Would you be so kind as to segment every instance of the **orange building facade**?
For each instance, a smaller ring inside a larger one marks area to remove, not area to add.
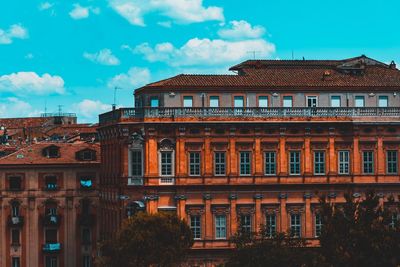
[[[230,239],[238,230],[255,232],[265,227],[267,235],[273,236],[277,232],[289,232],[292,236],[305,238],[315,243],[322,227],[318,195],[325,195],[333,202],[344,202],[344,193],[351,191],[356,199],[369,189],[373,189],[385,201],[387,196],[399,196],[400,108],[400,72],[393,63],[389,65],[363,56],[344,60],[283,61],[275,60],[247,61],[231,68],[235,75],[179,75],[135,90],[135,108],[116,110],[100,115],[99,135],[101,140],[102,158],[99,228],[101,238],[112,237],[120,226],[123,219],[139,209],[152,213],[163,211],[174,212],[188,223],[192,230],[195,242],[188,259],[189,266],[211,266],[223,262],[233,245]]]
[[[38,143],[30,145],[0,159],[0,176],[1,180],[0,215],[1,232],[0,249],[0,266],[22,267],[26,266],[35,267],[92,267],[94,262],[98,237],[98,230],[96,223],[98,200],[97,188],[99,176],[100,160],[100,148],[98,144],[80,142],[76,143]]]

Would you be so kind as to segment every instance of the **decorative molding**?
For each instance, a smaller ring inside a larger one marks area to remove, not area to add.
[[[228,199],[231,200],[237,200],[238,196],[236,195],[238,194],[233,193],[229,194]]]
[[[303,199],[311,199],[313,195],[312,193],[305,193],[303,197],[305,198]]]
[[[181,194],[182,195],[176,195],[174,198],[174,199],[179,201],[180,200],[187,200],[187,197],[185,195]]]
[[[328,198],[333,199],[337,197],[337,193],[333,192],[332,192],[328,194]]]
[[[262,199],[263,199],[264,195],[263,197],[263,194],[255,194],[253,197],[253,199],[257,200]]]
[[[354,197],[352,198],[360,198],[361,196],[361,194],[357,192],[355,194],[354,192],[352,196]]]
[[[236,213],[239,215],[244,215],[253,214],[255,213],[255,209],[253,205],[237,205],[236,209]]]
[[[212,199],[212,195],[209,193],[204,193],[203,196],[203,200],[211,200]]]
[[[287,199],[287,194],[285,193],[279,193],[278,198],[281,199]]]
[[[144,200],[147,201],[157,200],[159,199],[159,195],[146,195],[145,197],[144,195]]]
[[[185,209],[188,215],[202,215],[204,212],[204,206],[202,205],[186,205]]]
[[[175,150],[175,143],[171,140],[167,138],[165,138],[161,140],[158,144],[158,149],[161,151],[171,151]]]

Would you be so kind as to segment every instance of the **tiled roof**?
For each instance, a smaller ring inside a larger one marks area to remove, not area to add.
[[[0,118],[0,126],[4,126],[7,128],[16,129],[14,128],[34,127],[40,127],[48,122],[53,120],[55,118],[43,117],[31,117],[29,118]]]
[[[339,87],[349,88],[349,87],[362,89],[367,88],[373,89],[388,88],[396,88],[400,89],[400,71],[391,66],[363,56],[344,60],[280,60],[246,61],[231,68],[240,72],[240,75],[179,75],[168,79],[153,83],[139,89],[139,91],[149,89],[149,90],[160,89],[188,89],[207,88],[214,89],[235,88],[239,89],[248,87],[271,88],[287,88],[298,89],[313,88],[318,89],[322,88]],[[358,69],[362,73],[350,73]]]
[[[57,143],[44,142],[40,143],[36,143],[21,149],[0,159],[0,167],[6,165],[13,165],[36,164],[49,165],[72,164],[93,164],[100,163],[100,145],[97,143],[86,143],[82,142],[70,143]],[[76,152],[81,151],[87,149],[91,149],[96,151],[96,160],[92,161],[81,161],[76,159]],[[60,157],[54,158],[50,158],[43,156],[42,151],[49,146],[55,146],[59,147]]]

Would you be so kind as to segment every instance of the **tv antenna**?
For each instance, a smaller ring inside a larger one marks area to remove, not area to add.
[[[60,117],[62,113],[62,109],[63,105],[58,105],[58,113]]]
[[[246,53],[254,55],[253,56],[254,61],[256,58],[256,54],[261,54],[261,51],[257,51],[253,50],[254,51],[249,51]]]
[[[123,89],[123,88],[116,86],[114,88],[114,101],[112,105],[112,110],[115,110],[116,108],[116,98],[117,90],[119,90]]]

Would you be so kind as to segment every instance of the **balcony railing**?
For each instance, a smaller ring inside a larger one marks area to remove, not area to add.
[[[282,108],[201,108],[165,108],[123,108],[99,115],[99,120],[101,124],[120,121],[126,119],[135,119],[170,118],[258,118],[287,118],[294,117],[321,118],[344,117],[350,118],[371,117],[400,117],[400,107],[349,107],[331,108],[333,107],[320,107],[312,108],[304,107]]]

